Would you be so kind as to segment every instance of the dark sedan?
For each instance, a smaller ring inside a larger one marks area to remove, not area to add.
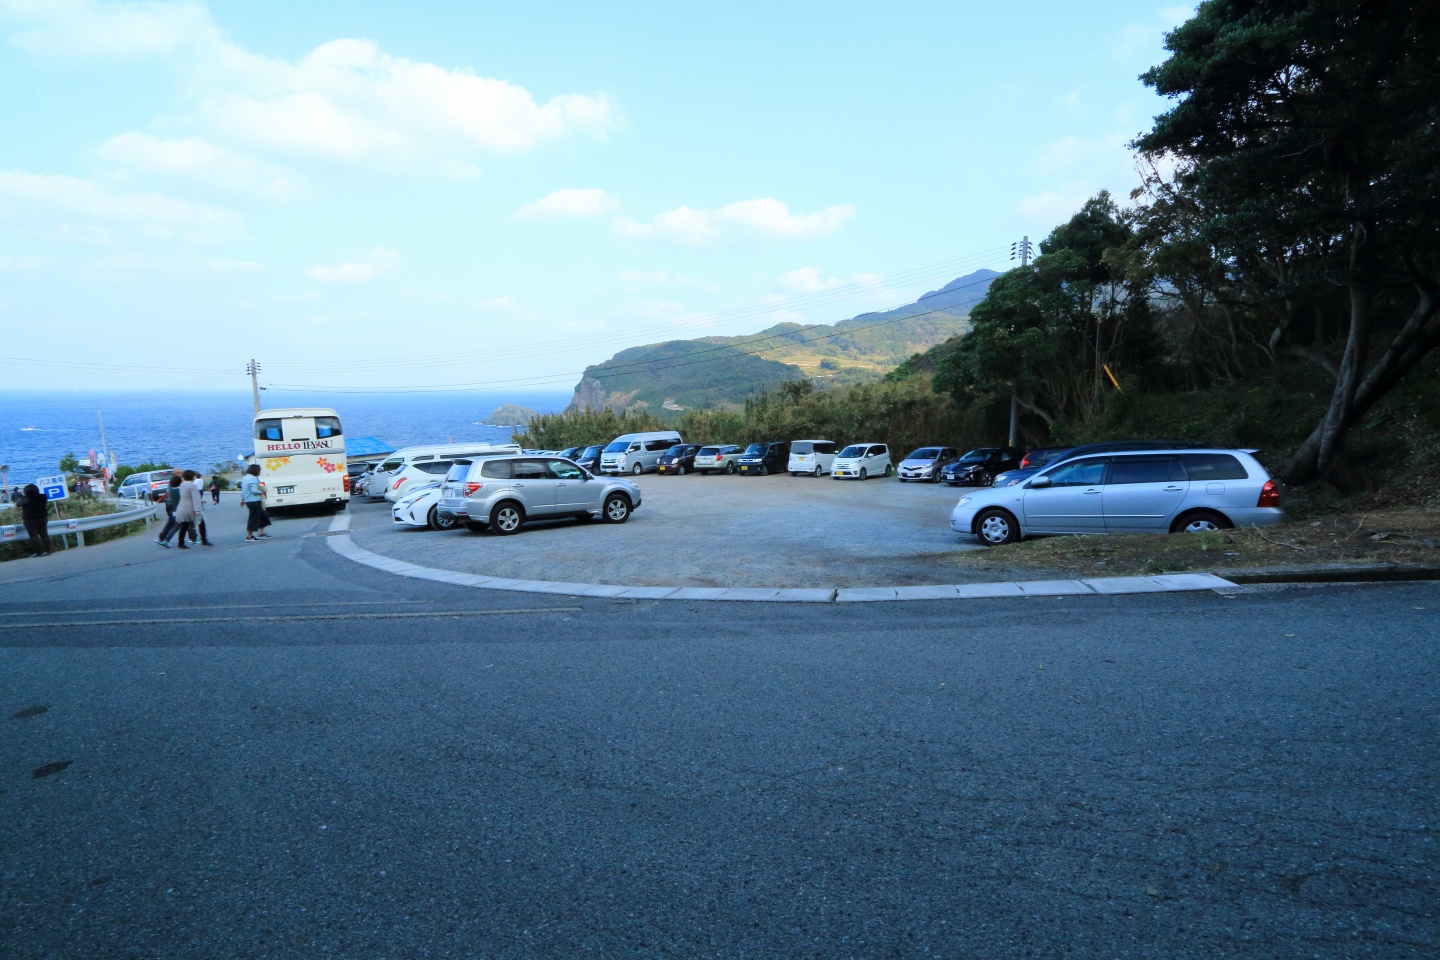
[[[767,475],[772,472],[783,472],[787,470],[790,447],[789,441],[751,443],[738,460],[738,471],[743,475]]]
[[[679,444],[669,448],[660,458],[657,465],[657,471],[661,474],[683,475],[695,469],[695,456],[702,447],[698,444]]]
[[[1024,449],[1005,447],[989,447],[971,450],[957,461],[946,466],[942,471],[939,479],[950,485],[968,484],[988,487],[999,474],[1019,467],[1025,454]]]

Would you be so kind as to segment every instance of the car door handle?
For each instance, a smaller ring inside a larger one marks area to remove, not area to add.
[[[1167,492],[1183,492],[1184,488],[1172,485],[1163,489]]]
[[[1089,489],[1085,491],[1085,495],[1097,495],[1101,493],[1101,491],[1097,489]]]
[[[526,484],[517,482],[512,484],[514,488],[523,488]]]

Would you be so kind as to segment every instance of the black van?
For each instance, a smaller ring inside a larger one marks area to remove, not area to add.
[[[787,468],[790,446],[790,441],[753,442],[742,454],[738,460],[738,469],[741,474],[752,474],[764,476],[772,472],[784,472]]]

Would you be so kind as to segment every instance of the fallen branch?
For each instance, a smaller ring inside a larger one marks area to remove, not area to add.
[[[1290,543],[1265,536],[1258,526],[1252,525],[1252,528],[1261,539],[1273,544],[1287,547],[1298,551],[1304,553],[1308,552],[1306,548]]]
[[[1346,537],[1347,540],[1352,538],[1356,535],[1360,533],[1366,519],[1368,519],[1369,514],[1362,515],[1362,516],[1355,530],[1351,534]]]

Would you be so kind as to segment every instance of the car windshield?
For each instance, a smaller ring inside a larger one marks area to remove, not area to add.
[[[611,443],[604,448],[604,452],[609,453],[618,453],[625,452],[629,446],[629,441],[622,440],[618,440]]]
[[[851,445],[844,448],[839,455],[840,458],[845,459],[859,458],[864,456],[868,447],[865,445]]]
[[[744,452],[744,456],[763,456],[766,451],[766,445],[762,443],[752,443]]]
[[[938,458],[942,448],[920,448],[911,453],[906,459],[913,460],[932,460]]]
[[[995,448],[980,448],[967,452],[961,459],[966,462],[979,461],[985,461],[991,454],[995,452]]]
[[[588,459],[598,455],[600,451],[600,447],[596,446],[591,446],[583,449],[579,456],[580,459]]]
[[[813,444],[808,441],[798,441],[792,444],[791,453],[802,455],[811,453],[813,449]]]
[[[683,457],[687,451],[687,447],[684,445],[676,445],[669,448],[666,453],[667,456],[676,457]]]

